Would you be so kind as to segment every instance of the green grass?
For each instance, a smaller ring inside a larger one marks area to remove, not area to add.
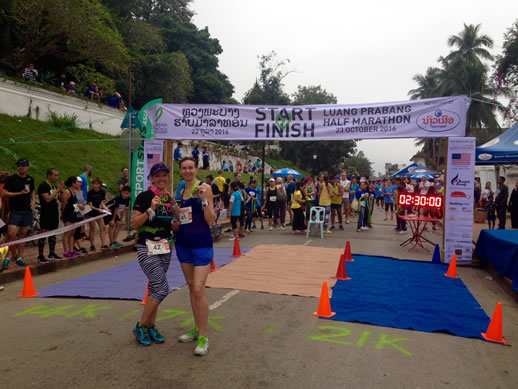
[[[34,120],[24,117],[16,117],[0,114],[0,171],[8,171],[12,174],[16,169],[14,164],[20,158],[27,158],[30,162],[31,168],[28,173],[35,178],[36,187],[46,178],[46,171],[50,168],[57,168],[60,173],[60,180],[66,180],[69,176],[82,174],[84,164],[93,166],[92,178],[99,176],[113,193],[118,192],[117,181],[121,175],[121,169],[127,166],[128,160],[127,153],[119,146],[119,137],[102,134],[92,130],[82,129],[60,129],[49,123]],[[278,168],[295,168],[305,176],[310,174],[299,169],[293,164],[287,161],[273,160],[267,158],[266,162]],[[210,174],[217,176],[216,171],[199,169],[199,176],[203,179]],[[180,182],[179,167],[175,163],[174,172],[174,180],[175,186]],[[248,183],[252,175],[242,173],[242,181]],[[223,177],[233,179],[233,173],[224,171]],[[261,176],[257,173],[254,178],[260,183]],[[265,181],[269,178],[269,174],[265,174]]]
[[[82,129],[70,129],[55,131],[56,127],[48,123],[34,120],[23,117],[16,117],[0,114],[0,170],[6,170],[14,174],[16,169],[14,165],[18,158],[27,158],[30,162],[31,168],[28,173],[35,178],[36,186],[46,178],[46,171],[50,168],[57,168],[60,173],[60,180],[66,180],[69,176],[81,174],[85,164],[93,167],[92,177],[99,177],[111,188],[117,188],[117,181],[121,174],[121,169],[129,164],[127,154],[119,145],[119,138],[117,137],[98,133],[92,130]],[[49,131],[43,134],[31,136],[44,131]]]

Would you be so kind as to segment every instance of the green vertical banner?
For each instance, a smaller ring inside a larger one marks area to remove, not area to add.
[[[145,183],[145,175],[149,173],[144,171],[144,142],[142,142],[138,150],[132,154],[131,184],[131,203],[132,205],[137,195],[146,190],[144,183]],[[141,108],[138,114],[138,119],[141,124],[140,134],[143,139],[154,139],[154,131],[148,115],[146,111],[155,104],[162,104],[164,99],[160,98],[148,102]]]

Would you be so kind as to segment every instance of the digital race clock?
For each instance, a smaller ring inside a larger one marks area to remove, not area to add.
[[[442,197],[439,195],[425,195],[410,193],[399,193],[398,200],[400,205],[408,205],[420,207],[425,207],[440,208],[442,205]]]

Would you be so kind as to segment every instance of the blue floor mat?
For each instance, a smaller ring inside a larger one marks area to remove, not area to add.
[[[145,295],[147,279],[140,266],[136,260],[128,263],[81,277],[53,285],[49,287],[38,290],[41,294],[37,297],[78,297],[112,299],[125,299],[142,300]],[[167,274],[167,278],[169,283],[170,292],[187,285],[174,249],[172,252],[171,261]],[[233,248],[214,248],[214,258],[215,266],[218,268],[227,264],[234,260],[231,256],[233,252]],[[243,254],[250,250],[250,248],[240,248]]]
[[[486,332],[490,319],[460,279],[444,277],[449,265],[416,261],[360,255],[352,255],[356,262],[347,262],[347,275],[353,279],[346,281],[338,281],[333,289],[331,303],[332,311],[337,313],[330,320],[367,323],[381,326],[429,332],[443,332],[463,337],[482,339],[480,332]]]

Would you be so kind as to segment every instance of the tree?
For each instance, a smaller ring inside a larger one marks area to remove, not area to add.
[[[18,75],[29,62],[37,63],[47,69],[57,72],[62,71],[66,65],[71,65],[87,61],[92,61],[97,69],[109,76],[126,71],[128,58],[126,49],[108,10],[97,0],[16,0],[11,2],[11,8],[7,8],[7,16],[11,21],[10,27],[12,40],[10,50],[2,53],[1,63],[13,73]]]
[[[292,96],[292,100],[293,104],[298,105],[328,104],[337,104],[337,98],[333,94],[329,93],[319,85],[317,86],[307,86],[309,87],[299,85],[297,91]]]
[[[503,50],[502,54],[498,56],[497,55],[495,77],[497,84],[497,93],[499,93],[501,89],[506,88],[510,91],[511,98],[505,113],[505,118],[510,120],[513,122],[518,119],[518,103],[516,96],[518,93],[518,20],[513,24],[504,35]]]
[[[357,172],[360,176],[367,177],[372,175],[373,171],[371,167],[371,163],[361,150],[355,154],[345,158],[343,164],[349,168],[348,173]]]
[[[417,74],[412,79],[418,84],[418,88],[410,90],[408,93],[412,99],[422,99],[434,97],[438,96],[440,92],[441,84],[441,69],[434,67],[429,67],[426,72],[425,75]]]

